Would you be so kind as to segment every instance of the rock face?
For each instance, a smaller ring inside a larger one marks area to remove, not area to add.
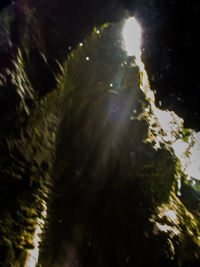
[[[153,143],[147,142],[149,135],[150,119],[153,115],[150,103],[140,88],[140,77],[139,68],[133,58],[128,59],[121,47],[121,41],[119,37],[121,30],[121,25],[95,29],[91,36],[84,41],[77,50],[72,52],[65,66],[66,76],[65,87],[68,92],[68,103],[58,136],[56,154],[56,159],[52,174],[54,186],[56,192],[49,208],[49,219],[50,223],[45,233],[40,259],[41,266],[106,266],[144,266],[148,264],[152,266],[194,266],[199,259],[199,231],[198,222],[178,197],[177,177],[180,172],[178,168],[178,161],[173,152],[165,142],[156,150]],[[165,132],[161,130],[157,137],[165,136]]]
[[[23,266],[22,262],[24,261],[26,255],[25,251],[34,247],[33,241],[34,231],[37,224],[37,217],[41,217],[41,213],[44,208],[43,202],[46,200],[50,184],[49,171],[55,156],[55,138],[58,126],[60,113],[58,107],[61,103],[59,100],[62,94],[55,92],[42,99],[38,99],[31,94],[31,85],[29,79],[26,80],[26,73],[19,63],[15,62],[17,68],[10,72],[12,79],[7,82],[5,89],[11,97],[7,96],[8,101],[12,102],[14,93],[18,98],[17,106],[12,106],[7,109],[8,102],[5,103],[5,114],[2,123],[3,127],[1,133],[1,190],[1,225],[0,229],[1,233],[1,251],[0,255],[1,262],[6,264],[6,266]],[[27,95],[30,96],[31,103],[34,100],[34,107],[27,106]]]
[[[6,36],[0,46],[2,59],[1,63],[0,82],[0,109],[1,117],[0,166],[1,172],[0,185],[0,237],[0,264],[3,266],[24,266],[27,259],[28,250],[34,248],[34,237],[38,222],[45,210],[45,202],[48,196],[48,191],[51,184],[51,180],[49,174],[55,155],[55,145],[56,135],[62,110],[63,95],[61,91],[56,91],[58,74],[53,73],[49,65],[48,65],[39,41],[33,41],[31,48],[30,43],[22,36],[12,43],[12,24],[17,18],[14,7],[8,9],[10,10],[5,10],[1,18],[1,36]]]
[[[126,54],[121,48],[122,43],[121,36],[122,24],[110,25],[106,23],[101,27],[95,27],[92,34],[83,40],[78,40],[76,33],[73,38],[73,42],[82,41],[78,47],[72,50],[62,67],[55,59],[63,60],[63,48],[55,44],[47,45],[53,33],[46,32],[44,20],[35,18],[40,13],[46,2],[39,2],[36,7],[28,1],[19,0],[15,7],[15,12],[11,11],[13,21],[30,29],[35,27],[32,37],[26,35],[27,30],[12,23],[8,32],[4,31],[6,16],[0,29],[0,36],[8,36],[0,46],[4,61],[1,65],[0,86],[1,131],[0,154],[0,266],[34,266],[35,262],[29,263],[28,255],[36,245],[34,236],[38,223],[48,206],[46,224],[42,240],[39,263],[43,266],[147,266],[194,266],[199,264],[200,253],[199,214],[198,210],[199,200],[199,184],[193,186],[181,171],[178,160],[167,142],[161,141],[160,148],[155,149],[155,139],[164,140],[165,133],[160,125],[152,125],[151,120],[153,113],[151,104],[141,89],[141,74],[134,58],[127,58]],[[182,197],[177,196],[180,191],[177,180],[182,177]],[[18,34],[14,38],[13,29],[18,30]],[[185,137],[182,131],[177,138]],[[57,55],[55,47],[59,50]],[[60,40],[65,37],[59,36]]]

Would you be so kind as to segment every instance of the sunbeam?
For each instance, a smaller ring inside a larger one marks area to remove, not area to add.
[[[135,56],[135,62],[140,69],[140,86],[141,90],[145,93],[146,97],[151,105],[151,110],[153,114],[148,116],[149,128],[149,137],[146,141],[155,143],[154,148],[159,149],[162,143],[170,144],[173,149],[175,154],[181,163],[181,168],[183,172],[187,175],[187,180],[194,178],[200,180],[200,168],[199,164],[200,152],[200,133],[197,133],[191,129],[184,129],[183,124],[185,121],[172,111],[162,110],[156,107],[155,102],[155,97],[153,92],[150,87],[148,75],[145,69],[145,66],[141,58],[141,39],[142,29],[140,25],[134,17],[130,17],[126,22],[123,29],[123,36],[125,44],[125,49],[128,56]],[[185,130],[189,133],[190,137],[186,139],[182,138]],[[164,132],[164,136],[159,135],[160,127],[161,127]],[[159,127],[155,126],[157,120]],[[149,110],[146,110],[146,114],[150,112]],[[179,136],[178,138],[178,133],[183,133]],[[152,132],[157,133],[152,135]]]

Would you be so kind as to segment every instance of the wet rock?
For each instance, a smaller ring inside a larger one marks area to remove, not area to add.
[[[121,49],[121,43],[113,43],[118,27],[111,26],[104,30],[100,30],[101,38],[94,32],[84,42],[84,47],[80,47],[73,51],[66,64],[65,69],[66,73],[65,90],[69,90],[69,102],[66,106],[65,115],[60,127],[56,153],[56,159],[53,172],[54,180],[54,186],[58,193],[54,195],[49,210],[49,223],[44,235],[45,248],[41,249],[40,260],[41,264],[52,266],[59,261],[61,266],[64,262],[70,264],[72,259],[84,266],[104,266],[108,265],[123,266],[143,266],[147,265],[158,266],[184,266],[185,262],[192,265],[199,259],[199,232],[198,217],[193,215],[190,206],[185,207],[183,203],[177,196],[178,192],[177,179],[177,159],[164,138],[166,134],[155,117],[154,127],[150,127],[153,114],[150,105],[140,87],[139,69],[130,64],[125,66],[120,64],[126,56]],[[124,75],[120,87],[115,86],[120,67],[125,68]],[[153,141],[146,142],[152,133],[155,140],[160,138],[160,148],[156,149]],[[92,61],[85,62],[89,50]],[[110,91],[108,86],[112,81],[114,90]],[[76,256],[70,254],[72,246]],[[183,134],[183,138],[187,138],[187,133]],[[57,248],[58,241],[62,245]],[[101,82],[97,83],[100,76]],[[112,92],[117,88],[117,93]]]
[[[199,262],[199,214],[194,202],[198,199],[198,188],[194,189],[184,181],[181,199],[177,198],[178,189],[176,168],[177,160],[167,143],[162,143],[164,136],[162,129],[156,131],[157,126],[150,130],[155,142],[145,143],[150,125],[147,117],[152,115],[149,108],[146,116],[143,112],[150,104],[140,90],[139,69],[124,61],[125,54],[120,50],[119,29],[112,27],[107,23],[95,30],[89,38],[83,39],[92,29],[92,25],[109,20],[118,20],[125,12],[116,7],[116,0],[104,5],[111,9],[100,9],[102,3],[77,1],[70,5],[63,1],[58,4],[53,1],[36,2],[17,0],[14,16],[5,31],[0,28],[0,35],[3,39],[0,44],[1,61],[0,88],[1,139],[0,144],[0,205],[2,209],[0,216],[0,264],[8,266],[23,266],[29,250],[34,250],[33,240],[38,219],[43,218],[44,201],[49,200],[48,225],[44,239],[45,248],[41,253],[41,262],[49,266],[59,260],[72,265],[95,266],[139,266],[143,265],[164,266],[191,266]],[[171,35],[170,30],[160,28],[162,17],[157,12],[162,5],[157,8],[154,1],[144,1],[136,1],[146,16],[144,57],[149,64],[152,82],[168,90],[176,83],[165,82],[173,74],[182,75],[183,69],[175,68],[172,59],[178,50],[176,46],[161,41],[161,50],[155,43],[156,36],[175,36],[176,31]],[[127,70],[119,92],[116,92],[116,75],[122,67]],[[185,52],[190,45],[191,29],[183,41]],[[178,88],[172,98],[175,103],[182,103]],[[155,146],[156,135],[161,136],[161,148],[156,151]],[[167,98],[160,99],[160,92],[157,99],[164,106],[170,105]],[[189,116],[189,125],[197,125],[198,116],[194,119]],[[156,25],[156,32],[147,27],[149,20]],[[84,45],[72,50],[80,40]],[[60,67],[68,54],[68,61],[64,67]],[[194,98],[191,103],[199,104]],[[64,77],[57,76],[64,71]],[[169,5],[174,6],[175,2],[171,1]],[[115,87],[110,90],[109,83]],[[183,113],[186,118],[190,112]],[[132,5],[132,1],[127,1],[128,5]],[[193,114],[199,111],[192,109]],[[185,179],[183,173],[181,179]]]
[[[0,145],[1,149],[0,157],[1,173],[1,187],[0,191],[1,195],[0,204],[2,208],[0,215],[1,222],[0,233],[2,240],[1,245],[0,261],[5,263],[8,266],[24,266],[29,250],[33,250],[35,246],[33,241],[39,218],[43,218],[44,205],[43,203],[47,198],[48,192],[51,185],[49,173],[54,159],[55,141],[55,136],[60,118],[61,113],[58,107],[61,106],[63,94],[56,91],[41,101],[39,99],[34,91],[23,63],[23,58],[19,50],[18,59],[13,62],[14,69],[5,69],[1,77],[6,77],[4,86],[5,96],[1,100],[4,105],[5,110],[2,110],[2,125],[4,125],[1,131],[1,141]],[[14,101],[13,96],[17,96],[18,102]],[[9,108],[10,104],[12,107],[9,115]],[[9,247],[6,240],[10,241]]]

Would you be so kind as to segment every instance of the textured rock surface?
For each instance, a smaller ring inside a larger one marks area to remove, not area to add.
[[[1,61],[0,86],[1,141],[0,142],[0,178],[1,183],[0,192],[1,196],[0,201],[1,210],[0,215],[0,263],[4,266],[23,266],[26,259],[28,250],[35,246],[33,240],[38,220],[42,216],[42,212],[45,208],[44,204],[48,196],[48,191],[51,184],[49,173],[55,157],[55,142],[56,134],[61,114],[62,114],[63,92],[57,90],[57,83],[58,75],[52,73],[39,46],[38,42],[34,43],[34,49],[30,47],[28,42],[23,41],[20,48],[17,47],[17,43],[10,45],[11,37],[11,29],[6,27],[7,15],[11,18],[11,23],[15,17],[10,17],[10,13],[15,14],[12,9],[2,17],[2,26],[9,42],[5,42],[4,46],[1,50],[3,61]]]
[[[72,50],[65,65],[62,63],[69,52],[69,46],[73,47],[87,35],[94,24],[104,23],[112,12],[112,20],[118,20],[124,13],[113,0],[108,3],[77,1],[69,8],[63,0],[59,6],[52,1],[41,1],[36,4],[31,1],[18,0],[9,10],[4,10],[0,20],[0,51],[1,55],[0,70],[0,116],[1,120],[0,145],[0,266],[23,266],[29,250],[35,246],[33,237],[38,222],[47,201],[49,210],[47,224],[40,259],[42,266],[61,266],[66,263],[70,266],[144,266],[148,265],[161,266],[194,266],[199,264],[199,182],[195,185],[188,181],[178,166],[178,162],[171,149],[165,143],[156,151],[151,143],[144,142],[149,133],[151,110],[150,105],[139,87],[140,80],[138,67],[125,60],[125,53],[120,49],[121,44],[118,35],[121,30],[117,27],[108,27],[107,23],[100,29],[100,36],[96,28],[92,35],[84,41],[83,47]],[[182,177],[182,196],[178,198],[177,174]],[[121,73],[125,73],[121,82],[120,92],[116,92],[117,76],[121,77]],[[61,65],[64,65],[64,78],[59,75],[62,71]],[[151,57],[147,50],[146,55],[147,62]],[[89,16],[82,16],[87,9]],[[125,1],[130,6],[132,1]],[[47,12],[42,16],[44,8]],[[165,134],[160,130],[159,135]]]
[[[53,172],[55,193],[49,209],[49,226],[45,234],[40,258],[41,266],[108,266],[144,266],[148,264],[152,266],[194,266],[198,262],[200,245],[198,220],[192,215],[190,207],[186,208],[178,196],[177,178],[178,172],[178,161],[169,146],[163,141],[162,148],[155,150],[153,144],[145,142],[149,134],[151,111],[150,105],[140,87],[139,68],[127,58],[121,48],[121,41],[116,41],[120,31],[120,26],[112,26],[105,29],[101,28],[98,36],[96,29],[90,37],[83,41],[83,46],[72,52],[65,67],[67,78],[65,84],[66,89],[70,88],[69,97],[69,104],[60,129],[56,153],[56,159]],[[119,73],[123,73],[120,87],[117,91],[117,81]],[[161,129],[159,135],[164,137],[165,133]]]
[[[51,182],[49,174],[55,155],[55,139],[62,107],[61,93],[55,91],[42,99],[34,101],[34,106],[28,114],[26,109],[25,117],[20,114],[22,110],[10,113],[13,115],[17,114],[22,121],[9,122],[9,128],[10,130],[8,134],[2,133],[1,142],[1,190],[1,201],[0,199],[1,213],[0,218],[1,246],[0,261],[8,266],[23,266],[22,262],[25,260],[27,249],[32,249],[34,246],[33,239],[34,233],[37,223],[37,218],[42,216],[42,212],[44,209],[44,203],[48,197],[48,193]],[[26,107],[22,101],[22,108]]]

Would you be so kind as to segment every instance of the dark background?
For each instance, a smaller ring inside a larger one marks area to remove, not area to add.
[[[48,55],[48,60],[52,67],[55,58],[62,62],[66,57],[66,51],[69,46],[73,47],[89,33],[94,25],[99,25],[108,21],[118,21],[125,16],[134,15],[142,25],[143,29],[143,59],[148,72],[152,88],[156,93],[156,103],[162,108],[167,108],[173,110],[185,120],[185,127],[191,127],[200,130],[200,110],[199,106],[200,86],[199,63],[200,58],[199,45],[199,22],[200,2],[193,0],[173,0],[169,1],[165,0],[128,0],[92,1],[88,0],[84,1],[79,0],[73,1],[60,1],[46,0],[34,2],[21,0],[13,1],[2,0],[1,3],[1,9],[5,9],[11,4],[14,8],[16,15],[12,28],[12,40],[14,44],[18,45],[23,38],[25,29],[23,25],[29,25],[28,33],[31,37],[32,47],[34,43],[33,36],[39,35],[44,41],[46,51]],[[38,25],[35,21],[39,21]]]

